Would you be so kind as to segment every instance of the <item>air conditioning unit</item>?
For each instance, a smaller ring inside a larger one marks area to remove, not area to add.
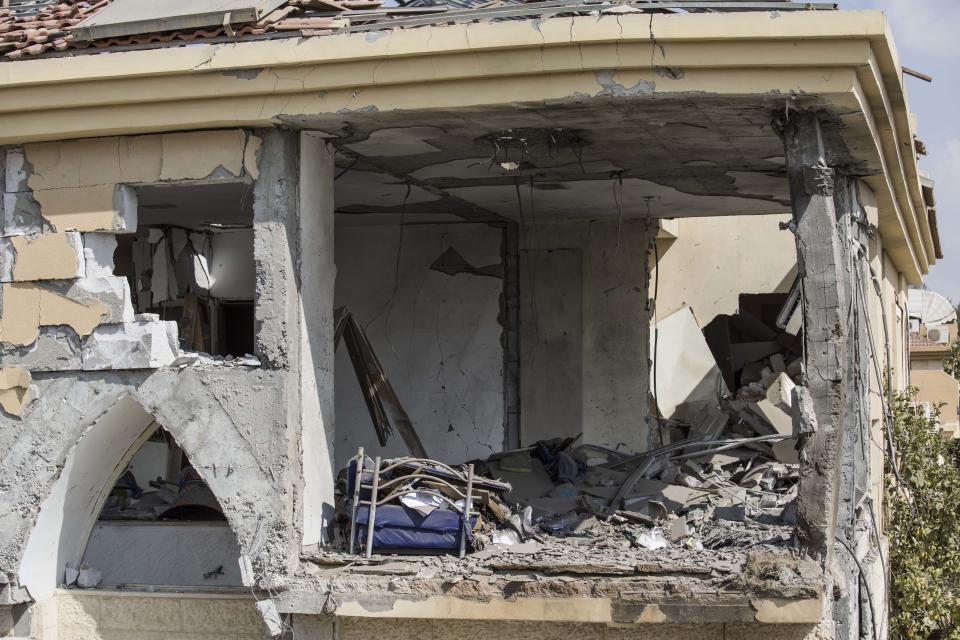
[[[943,325],[938,325],[938,326],[927,327],[927,333],[926,337],[930,340],[944,345],[949,344],[950,336],[949,326]]]

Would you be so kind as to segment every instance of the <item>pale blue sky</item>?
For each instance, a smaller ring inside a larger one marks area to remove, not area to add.
[[[936,182],[937,217],[943,251],[946,257],[935,265],[926,279],[926,286],[947,296],[955,303],[960,303],[960,3],[955,0],[838,0],[842,9],[882,9],[890,20],[902,65],[933,75],[935,81],[931,84],[907,76],[906,81],[911,110],[918,115],[919,136],[926,144],[929,155],[921,160],[921,168],[929,172]]]

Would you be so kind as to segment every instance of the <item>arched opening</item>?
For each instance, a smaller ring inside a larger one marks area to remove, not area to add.
[[[66,458],[63,469],[41,509],[29,539],[20,572],[20,580],[37,602],[49,598],[57,586],[104,587],[210,587],[241,586],[238,543],[215,497],[169,431],[163,428],[132,396],[123,396],[83,434]]]

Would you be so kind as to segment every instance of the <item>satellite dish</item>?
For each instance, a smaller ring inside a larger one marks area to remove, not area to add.
[[[957,313],[953,303],[943,295],[926,289],[911,289],[908,293],[908,313],[911,318],[918,318],[922,324],[927,326],[949,324],[957,321]]]

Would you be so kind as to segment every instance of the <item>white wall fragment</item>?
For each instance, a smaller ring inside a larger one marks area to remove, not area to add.
[[[111,233],[91,233],[83,233],[83,250],[87,277],[98,277],[113,276],[115,267],[114,256],[118,244],[116,235]]]
[[[651,390],[657,394],[656,401],[662,416],[669,418],[673,416],[678,406],[684,403],[713,402],[721,394],[727,391],[719,369],[692,310],[688,307],[684,307],[658,322],[650,336],[650,348],[651,358],[656,352],[655,371],[651,371]],[[656,389],[652,388],[655,375]]]
[[[97,327],[84,342],[82,348],[83,370],[132,369],[143,369],[158,368],[169,365],[179,356],[179,348],[177,340],[177,326],[175,322],[157,320],[158,316],[150,314],[137,315],[134,321],[121,324],[105,324]]]
[[[5,160],[5,170],[4,191],[11,193],[19,192],[27,190],[27,177],[24,152],[22,148],[18,147],[7,148]]]

